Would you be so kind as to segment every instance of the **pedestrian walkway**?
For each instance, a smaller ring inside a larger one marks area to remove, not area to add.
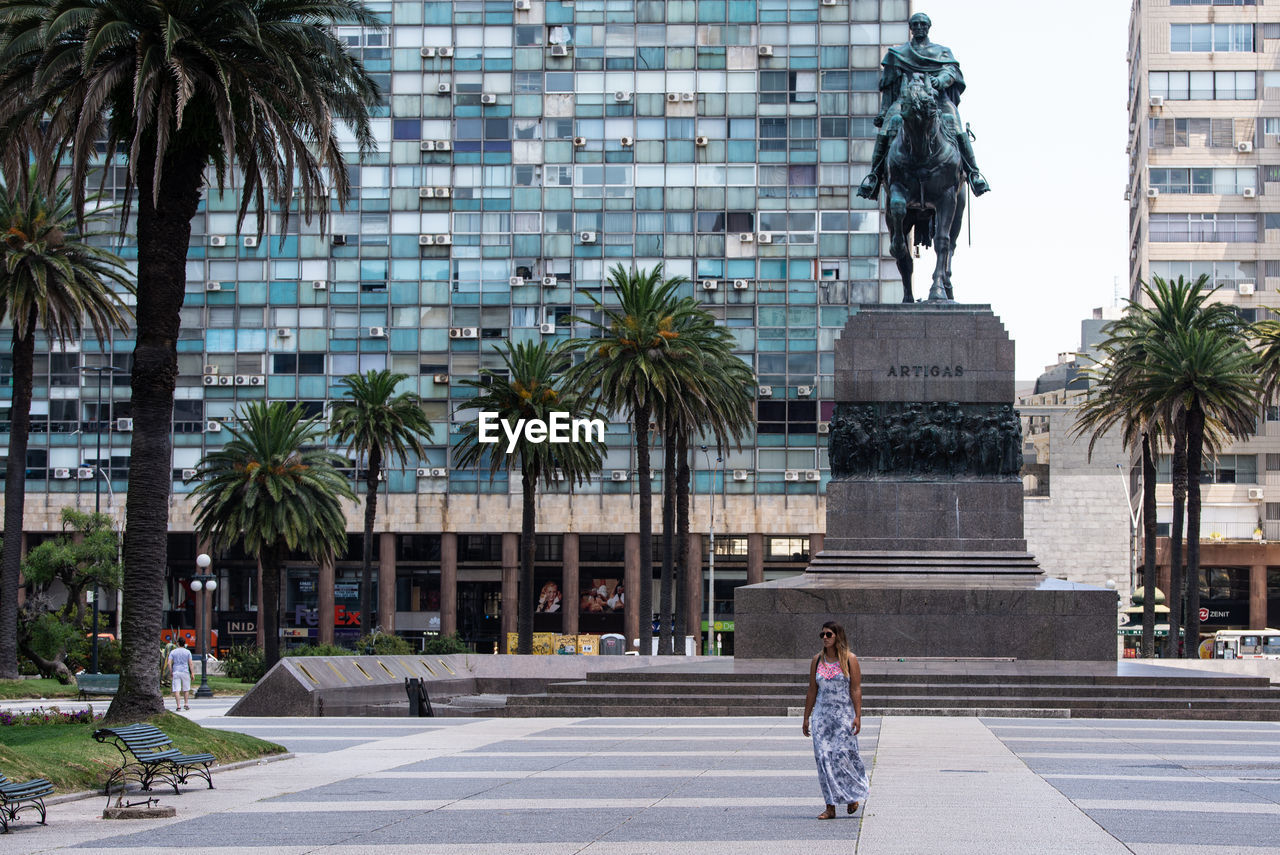
[[[51,806],[47,828],[22,819],[0,841],[0,853],[80,852],[205,855],[357,855],[473,855],[810,855],[831,851],[876,855],[1027,853],[1154,854],[1172,848],[1200,855],[1272,854],[1280,837],[1280,726],[1272,723],[998,719],[905,717],[866,720],[860,741],[871,772],[871,795],[859,814],[821,823],[813,818],[822,808],[811,748],[796,718],[388,719],[241,719],[217,717],[211,704],[201,715],[204,725],[251,732],[284,744],[294,758],[215,774],[216,790],[193,789],[178,797],[159,793],[162,803],[178,807],[175,820],[102,821],[103,797]]]

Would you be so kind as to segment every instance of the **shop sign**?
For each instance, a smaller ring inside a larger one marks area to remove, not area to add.
[[[334,584],[334,594],[336,599],[355,599],[359,597],[359,582],[339,582]]]

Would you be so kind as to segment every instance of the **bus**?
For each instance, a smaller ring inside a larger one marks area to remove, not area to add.
[[[1218,631],[1215,635],[1213,647],[1213,658],[1226,659],[1280,659],[1280,630],[1268,628],[1261,630],[1228,630]]]

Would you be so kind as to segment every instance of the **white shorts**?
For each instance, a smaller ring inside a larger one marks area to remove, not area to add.
[[[188,671],[174,672],[172,679],[172,690],[174,693],[185,692],[190,692],[191,688],[191,675]]]

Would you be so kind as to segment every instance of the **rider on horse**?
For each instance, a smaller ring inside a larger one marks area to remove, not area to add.
[[[928,36],[932,21],[924,13],[916,13],[910,18],[909,25],[913,40],[901,46],[890,48],[882,61],[883,71],[880,86],[882,97],[881,111],[873,123],[881,129],[877,137],[870,172],[862,182],[857,192],[862,198],[875,199],[886,176],[886,159],[890,146],[900,127],[900,97],[903,85],[914,74],[922,74],[933,89],[946,97],[938,99],[941,114],[960,152],[971,189],[975,195],[981,195],[991,189],[977,168],[976,160],[967,131],[962,126],[956,109],[965,86],[958,62],[948,48],[930,42]]]

